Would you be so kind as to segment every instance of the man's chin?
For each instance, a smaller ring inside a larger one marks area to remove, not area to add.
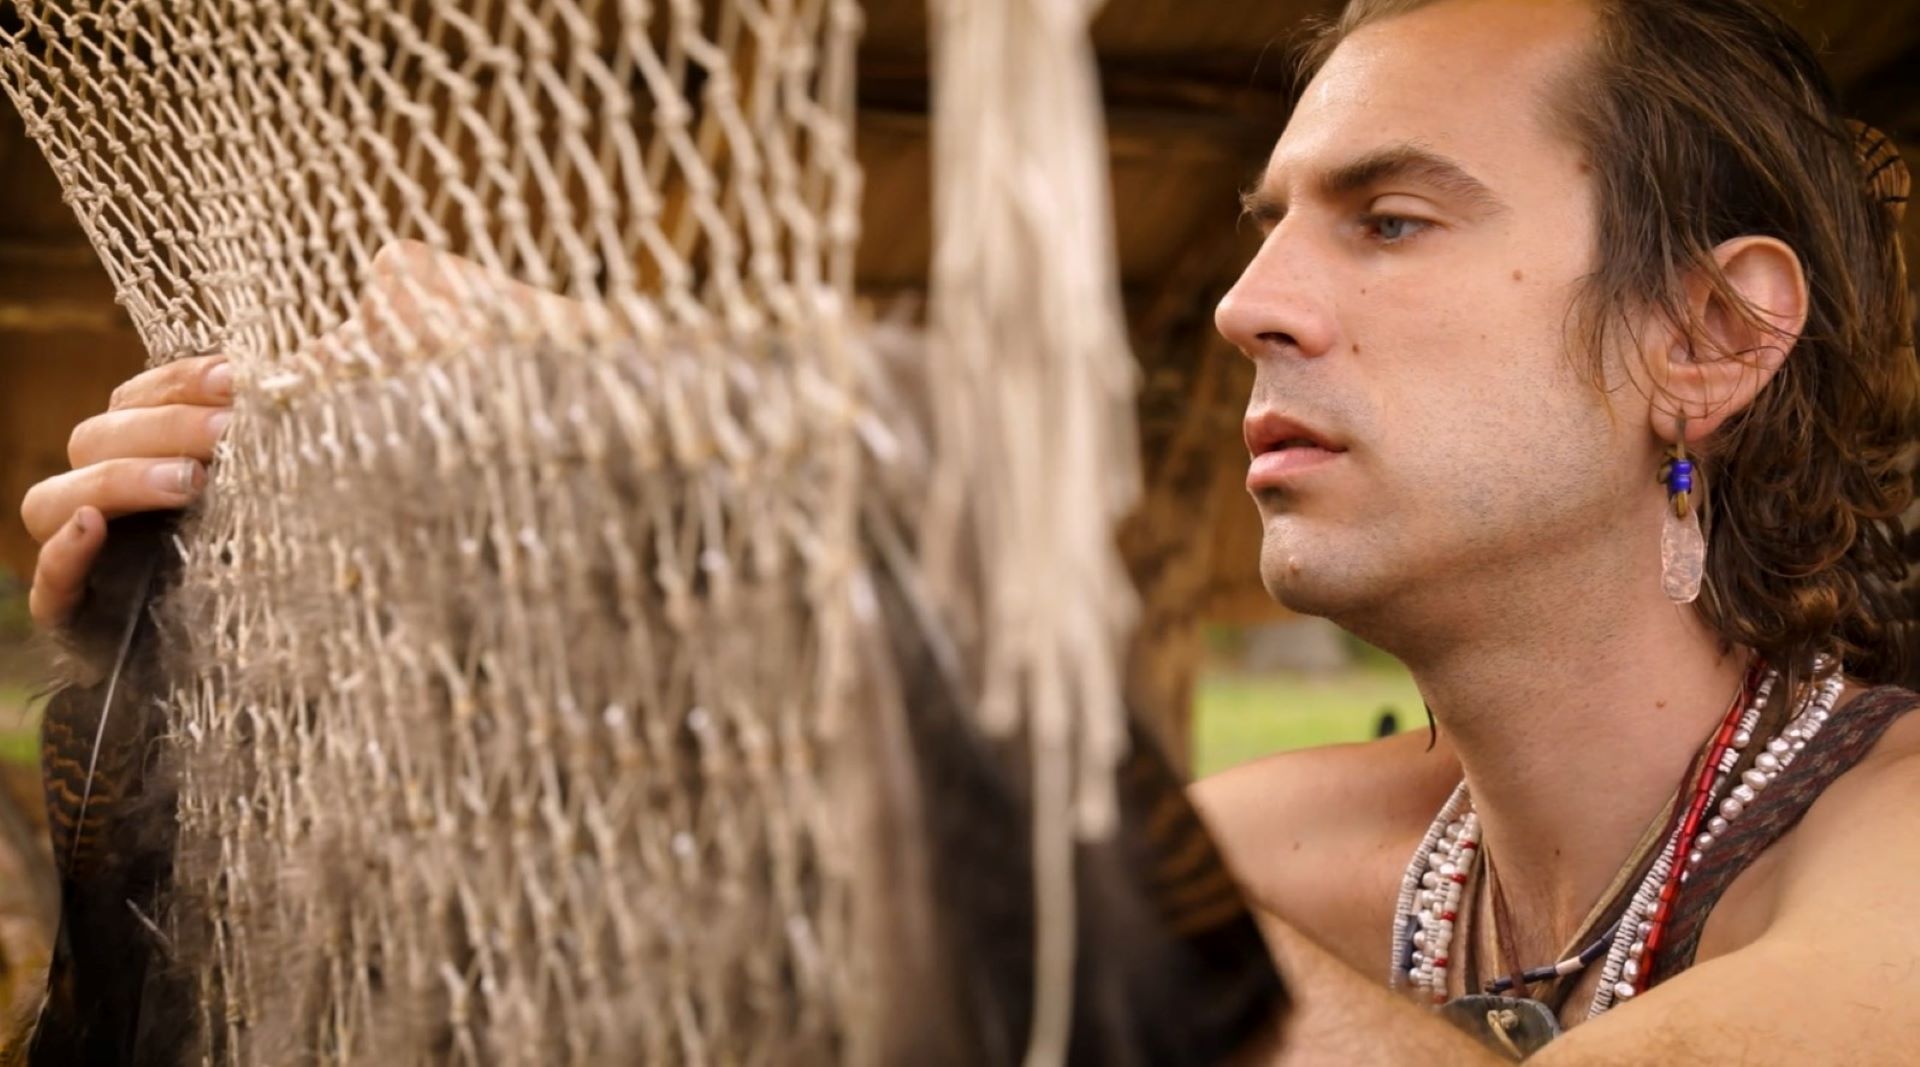
[[[1296,555],[1275,559],[1272,554],[1263,554],[1260,568],[1262,583],[1271,597],[1288,610],[1304,615],[1330,615],[1337,611],[1343,596],[1326,581],[1326,575],[1306,566]]]
[[[1263,572],[1262,581],[1269,595],[1283,607],[1296,614],[1333,618],[1339,615],[1346,599],[1333,591],[1299,580],[1298,576],[1278,576]]]
[[[1374,598],[1374,591],[1354,573],[1352,559],[1331,560],[1304,550],[1304,546],[1274,537],[1270,531],[1263,544],[1260,565],[1262,583],[1269,594],[1286,609],[1299,614],[1326,617],[1337,621],[1365,608]]]

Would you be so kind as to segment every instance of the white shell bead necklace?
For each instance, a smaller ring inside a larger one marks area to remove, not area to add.
[[[1720,795],[1744,749],[1752,743],[1754,728],[1779,675],[1769,669],[1742,715],[1726,752],[1721,756],[1710,792],[1718,811],[1692,839],[1684,856],[1679,851],[1681,828],[1677,826],[1637,889],[1615,931],[1588,1014],[1594,1018],[1638,992],[1645,967],[1646,940],[1661,891],[1679,861],[1683,885],[1706,852],[1767,786],[1781,775],[1828,719],[1845,682],[1838,670],[1810,693],[1805,704],[1724,798]],[[1436,1006],[1448,1000],[1448,978],[1453,962],[1450,952],[1460,904],[1479,846],[1479,821],[1463,779],[1436,816],[1406,869],[1397,901],[1389,985],[1395,989],[1415,988]],[[1824,656],[1813,664],[1815,677],[1833,666]]]

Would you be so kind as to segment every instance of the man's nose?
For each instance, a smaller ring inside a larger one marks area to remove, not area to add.
[[[1302,241],[1290,239],[1283,229],[1274,231],[1215,310],[1216,329],[1249,359],[1290,353],[1314,358],[1332,350],[1338,331],[1327,292],[1330,275]]]

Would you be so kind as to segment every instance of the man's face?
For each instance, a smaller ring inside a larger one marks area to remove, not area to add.
[[[1538,561],[1618,536],[1621,523],[1641,524],[1650,543],[1658,537],[1657,451],[1633,390],[1597,390],[1570,314],[1578,283],[1595,263],[1593,180],[1581,151],[1551,119],[1554,79],[1576,61],[1591,24],[1582,6],[1514,0],[1452,0],[1361,29],[1338,48],[1304,93],[1249,205],[1267,232],[1262,249],[1218,309],[1218,327],[1258,368],[1248,412],[1249,482],[1265,527],[1261,574],[1270,592],[1292,608],[1362,625],[1392,615],[1426,615]]]

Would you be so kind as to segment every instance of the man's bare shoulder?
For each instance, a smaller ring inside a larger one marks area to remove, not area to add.
[[[1695,966],[1657,987],[1631,1009],[1573,1031],[1557,1059],[1552,1048],[1541,1057],[1558,1063],[1677,1062],[1676,1056],[1648,1052],[1679,1034],[1738,1033],[1745,1048],[1768,1050],[1767,1062],[1910,1063],[1912,1038],[1920,1013],[1920,914],[1911,905],[1912,888],[1920,875],[1920,712],[1911,712],[1890,727],[1868,755],[1825,789],[1793,831],[1755,862],[1715,908]],[[1730,913],[1735,891],[1748,880],[1755,886],[1755,902]]]
[[[1295,925],[1351,964],[1384,956],[1393,900],[1401,870],[1431,818],[1459,778],[1458,764],[1443,744],[1429,751],[1427,733],[1419,731],[1369,743],[1331,746],[1272,755],[1211,776],[1193,785],[1191,796],[1256,905]]]
[[[1898,853],[1886,860],[1920,872],[1920,824],[1920,710],[1914,710],[1895,720],[1863,759],[1834,782],[1809,809],[1805,818],[1782,842],[1781,875],[1784,881],[1802,873],[1817,879],[1835,842],[1884,836],[1892,826],[1917,832]]]
[[[1811,806],[1803,819],[1734,881],[1708,921],[1702,937],[1698,958],[1704,961],[1736,950],[1756,941],[1784,919],[1791,925],[1798,920],[1799,905],[1829,900],[1835,871],[1844,867],[1873,878],[1876,872],[1900,871],[1907,878],[1920,877],[1920,822],[1920,709],[1896,719],[1862,761],[1838,777]]]
[[[1411,819],[1423,830],[1448,791],[1459,781],[1459,766],[1444,743],[1430,745],[1425,730],[1365,743],[1331,745],[1274,754],[1225,770],[1194,783],[1193,799],[1217,834],[1249,839],[1291,850],[1292,842],[1355,825],[1374,828]]]

